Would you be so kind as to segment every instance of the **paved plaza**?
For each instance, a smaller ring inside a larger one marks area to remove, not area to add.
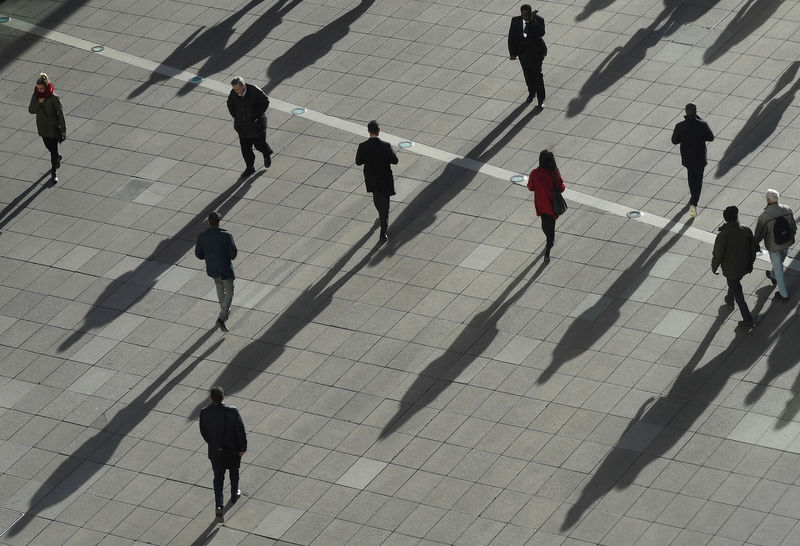
[[[788,255],[789,302],[775,300],[765,253],[742,285],[758,326],[747,331],[724,303],[725,279],[710,272],[712,243],[726,206],[738,205],[742,224],[753,227],[771,187],[796,211],[800,205],[800,3],[790,0],[562,0],[532,5],[546,21],[545,108],[522,103],[528,94],[518,61],[508,60],[507,32],[520,4],[504,0],[0,0],[0,543],[49,545],[231,544],[784,545],[800,545],[800,279],[794,249]],[[242,415],[250,442],[242,463],[242,498],[215,523],[211,468],[197,420],[212,385],[221,385]],[[268,141],[275,151],[270,168],[240,180],[244,164],[225,100],[234,74],[262,87],[270,97]],[[192,248],[210,210],[219,210],[238,247],[236,290],[227,335],[216,329],[216,290]],[[398,153],[387,243],[379,245],[377,215],[354,156],[372,118]],[[558,220],[551,263],[542,260],[545,239],[524,180],[544,148],[553,148],[567,187],[568,212]],[[690,101],[714,131],[697,218],[689,217],[687,175],[670,135]],[[49,184],[49,158],[27,107],[39,72],[48,73],[64,105],[67,127],[58,185]]]

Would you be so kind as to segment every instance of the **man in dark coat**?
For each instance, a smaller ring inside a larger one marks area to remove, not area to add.
[[[246,164],[246,168],[241,177],[249,176],[255,172],[254,164],[255,158],[252,148],[254,147],[263,154],[265,168],[270,168],[272,150],[266,141],[267,120],[265,114],[269,104],[269,98],[258,86],[246,84],[242,78],[237,76],[231,81],[232,89],[227,100],[227,107],[234,120],[234,127],[239,136],[242,154]]]
[[[229,471],[231,486],[231,504],[236,503],[241,495],[239,487],[239,470],[241,458],[247,449],[247,439],[242,419],[236,407],[223,404],[224,392],[221,386],[215,386],[210,389],[211,404],[200,411],[199,424],[202,437],[208,445],[208,456],[211,462],[214,475],[215,510],[217,518],[222,518],[223,504],[223,490],[225,470]]]
[[[702,187],[703,172],[707,162],[707,151],[706,142],[714,141],[714,136],[707,123],[699,118],[695,104],[690,103],[685,106],[685,119],[675,126],[671,140],[673,144],[680,144],[680,150],[682,165],[687,168],[688,181],[690,192],[690,213],[692,217],[696,216],[698,202]]]
[[[521,5],[521,15],[512,18],[508,38],[508,47],[511,61],[519,57],[529,94],[526,102],[531,103],[536,94],[539,109],[544,106],[545,92],[542,70],[543,60],[547,53],[547,48],[543,39],[545,32],[545,23],[543,18],[538,15],[538,10],[534,12],[529,4]]]
[[[393,176],[390,164],[398,164],[398,158],[390,144],[379,139],[380,128],[376,120],[371,120],[367,126],[370,138],[358,145],[355,161],[356,165],[363,166],[366,187],[366,191],[373,194],[373,201],[379,215],[380,229],[379,241],[383,242],[389,239],[387,234],[390,196],[395,195]]]
[[[220,330],[224,332],[228,331],[225,321],[228,319],[234,291],[234,281],[235,277],[231,261],[237,257],[237,250],[232,235],[219,227],[221,218],[217,212],[212,211],[208,216],[207,220],[209,227],[198,236],[195,247],[195,253],[197,258],[205,261],[207,274],[215,281],[220,308],[219,318],[216,323]]]
[[[711,268],[713,273],[717,275],[717,269],[721,266],[728,285],[728,292],[725,298],[726,304],[733,310],[734,300],[739,307],[743,320],[738,322],[739,327],[754,328],[754,322],[744,298],[741,282],[743,276],[752,272],[758,246],[750,228],[741,226],[738,221],[738,207],[730,206],[724,210],[723,215],[726,223],[720,228],[714,244]]]

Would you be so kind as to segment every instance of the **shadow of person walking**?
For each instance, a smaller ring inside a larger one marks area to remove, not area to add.
[[[576,15],[575,20],[579,22],[588,19],[592,14],[596,12],[604,9],[612,5],[615,0],[589,0],[578,15]]]
[[[727,347],[699,368],[705,354],[728,314],[727,308],[723,307],[694,353],[680,372],[667,393],[650,399],[642,405],[617,442],[594,469],[592,476],[585,484],[577,500],[569,509],[561,526],[561,531],[566,531],[578,523],[585,512],[613,489],[623,490],[632,485],[649,464],[666,455],[690,431],[695,429],[697,420],[706,415],[710,406],[728,384],[731,376],[745,371],[756,362],[780,334],[780,327],[770,330],[758,328],[750,332],[739,329]],[[786,318],[785,314],[774,316],[775,323],[779,324]]]
[[[216,198],[173,236],[162,240],[151,254],[133,270],[123,274],[109,284],[97,298],[84,318],[82,324],[76,327],[75,331],[59,345],[58,351],[62,352],[68,349],[87,333],[105,326],[128,310],[145,296],[154,286],[155,282],[186,254],[193,249],[197,235],[205,228],[204,222],[210,212],[216,210],[223,217],[246,195],[253,182],[262,175],[264,171],[248,178],[241,178]]]
[[[29,186],[0,211],[0,229],[4,228],[10,222],[30,205],[44,190],[51,186],[49,183],[41,183],[46,180],[49,181],[51,173],[47,172]],[[35,188],[37,188],[35,192],[28,196]]]
[[[538,385],[546,383],[560,367],[589,349],[613,327],[621,315],[621,308],[648,277],[652,269],[658,262],[681,238],[683,234],[692,224],[692,219],[683,224],[677,232],[672,231],[686,210],[685,206],[657,234],[631,265],[621,272],[605,293],[588,309],[573,319],[554,349],[550,365],[542,372],[537,380]],[[670,232],[672,236],[661,244]]]
[[[697,20],[711,9],[720,0],[708,0],[702,5],[691,3],[686,3],[682,0],[664,0],[664,8],[650,25],[636,31],[626,44],[615,48],[592,73],[581,88],[577,96],[568,103],[566,113],[567,117],[573,117],[584,111],[591,99],[607,90],[634,70],[647,56],[649,50],[654,47],[663,39],[677,32],[680,28]]]
[[[448,349],[442,355],[431,362],[420,373],[399,402],[399,407],[394,417],[389,421],[380,434],[380,438],[384,438],[399,429],[419,411],[435,401],[447,387],[457,380],[462,371],[468,368],[473,361],[482,355],[493,342],[499,333],[498,322],[539,277],[546,267],[546,263],[541,263],[537,271],[528,278],[529,274],[541,257],[539,256],[530,262],[516,278],[506,287],[498,298],[485,310],[477,314],[464,324],[464,328]]]
[[[119,451],[120,445],[128,436],[159,404],[198,364],[215,352],[225,338],[220,338],[195,357],[196,353],[209,341],[217,329],[213,329],[202,334],[171,364],[157,377],[144,379],[149,384],[134,400],[123,405],[106,424],[79,446],[44,480],[38,490],[33,493],[24,517],[9,529],[8,536],[12,537],[20,533],[34,517],[61,503],[77,492],[108,464],[115,462],[126,453]],[[189,365],[181,367],[190,360]]]
[[[348,35],[350,31],[350,26],[370,8],[375,0],[361,0],[359,4],[341,15],[315,32],[304,37],[295,43],[282,55],[270,63],[267,72],[268,83],[262,89],[269,95],[276,87],[302,70],[312,65],[333,49],[336,43]]]
[[[747,0],[744,6],[742,6],[713,43],[708,47],[703,56],[703,63],[708,64],[713,63],[734,47],[747,39],[750,35],[767,22],[772,15],[776,12],[784,0]]]
[[[751,115],[747,121],[728,146],[718,164],[714,177],[717,179],[722,177],[765,143],[778,127],[781,121],[793,103],[800,88],[800,78],[795,81],[800,67],[800,61],[795,61],[781,74],[772,90]],[[793,80],[794,82],[782,95],[778,96],[779,92],[788,86]]]

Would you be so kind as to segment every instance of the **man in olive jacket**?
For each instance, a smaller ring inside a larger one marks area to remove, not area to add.
[[[234,127],[239,136],[241,151],[247,167],[240,177],[247,177],[255,172],[254,164],[255,158],[252,148],[254,147],[263,154],[265,168],[270,168],[272,150],[266,141],[267,120],[265,114],[269,104],[269,98],[258,86],[246,84],[242,78],[238,76],[231,81],[232,89],[227,100],[227,107],[234,120]]]
[[[725,298],[725,302],[732,310],[734,300],[740,309],[743,320],[738,322],[739,327],[754,328],[754,322],[744,297],[741,282],[744,275],[752,272],[758,246],[750,229],[739,224],[738,219],[738,207],[730,206],[724,210],[723,215],[726,223],[721,227],[715,241],[711,268],[713,273],[717,275],[717,269],[721,266],[728,285],[728,292]]]
[[[706,142],[714,141],[714,135],[707,123],[697,115],[697,108],[695,104],[690,103],[685,106],[685,119],[675,126],[671,140],[673,144],[680,144],[680,152],[682,164],[687,170],[687,175],[690,192],[690,213],[693,218],[697,213],[697,208],[702,187],[704,169],[707,163],[707,149]]]
[[[775,298],[781,301],[787,301],[790,297],[785,283],[783,263],[789,248],[794,242],[794,236],[797,230],[796,222],[792,209],[785,205],[779,204],[779,192],[773,189],[768,189],[766,193],[767,205],[758,219],[754,235],[757,243],[763,240],[766,249],[769,253],[773,268],[771,273],[768,269],[766,275],[778,289]],[[775,233],[777,224],[781,233]],[[783,219],[779,225],[779,218]]]
[[[236,503],[241,495],[239,488],[239,469],[242,456],[247,449],[247,439],[242,419],[236,407],[223,404],[224,392],[221,386],[215,386],[210,389],[211,404],[200,411],[199,424],[202,437],[208,445],[208,456],[211,462],[214,475],[213,483],[214,487],[216,516],[221,519],[224,502],[223,497],[223,490],[225,470],[229,471],[231,486],[231,504]]]

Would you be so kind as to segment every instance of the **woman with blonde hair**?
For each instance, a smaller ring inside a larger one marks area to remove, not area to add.
[[[538,167],[532,170],[527,185],[528,189],[534,192],[534,204],[537,216],[541,219],[541,226],[546,238],[546,245],[544,255],[544,263],[550,263],[550,251],[554,244],[555,222],[558,217],[554,210],[554,199],[553,194],[554,190],[561,194],[565,189],[565,185],[558,169],[553,151],[545,149],[540,152]]]
[[[35,89],[29,105],[29,112],[36,115],[36,121],[38,133],[42,138],[45,146],[50,153],[51,161],[51,180],[54,184],[58,182],[57,173],[62,157],[58,152],[58,146],[66,137],[66,128],[62,105],[59,97],[54,94],[54,86],[45,73],[41,73],[37,79]]]

